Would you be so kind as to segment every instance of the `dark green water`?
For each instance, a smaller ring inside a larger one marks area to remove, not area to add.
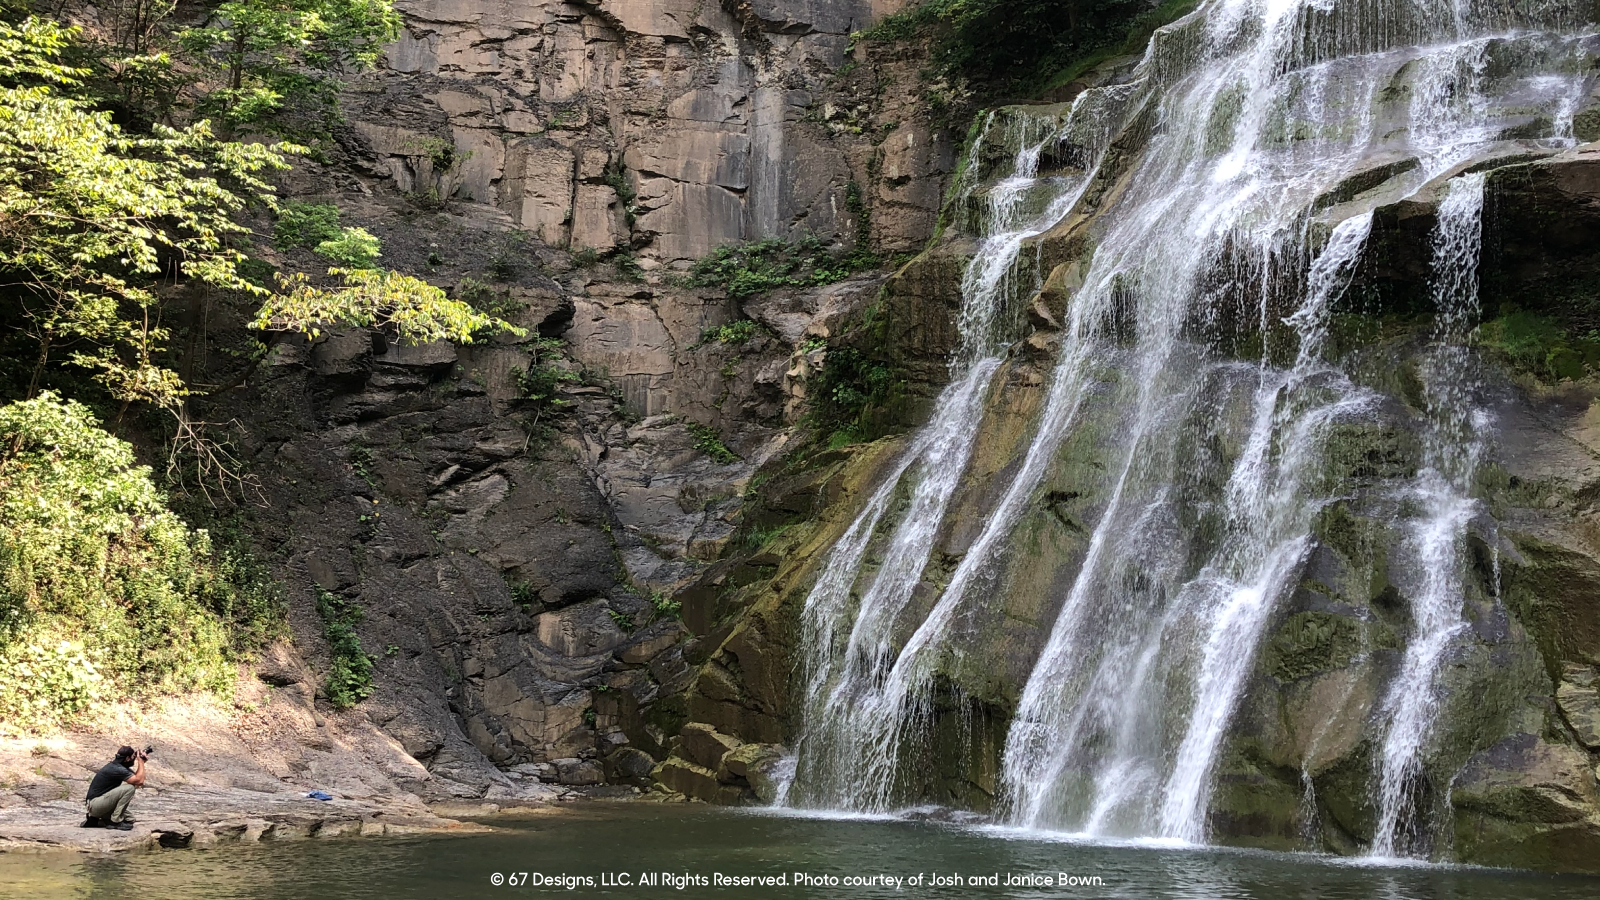
[[[129,854],[113,857],[0,855],[0,896],[9,900],[232,900],[306,900],[310,898],[380,898],[404,900],[551,896],[627,898],[964,898],[968,897],[1307,900],[1500,900],[1591,900],[1600,896],[1600,879],[1438,867],[1367,867],[1325,858],[1232,851],[1089,845],[929,823],[798,818],[711,808],[636,804],[585,804],[521,818],[493,820],[502,830],[497,834],[399,839],[356,838]],[[637,885],[641,872],[699,876],[783,876],[789,886],[743,887]],[[971,885],[972,876],[1050,876],[1061,873],[1100,881],[1087,886],[987,887]],[[573,888],[534,886],[535,874],[589,879]],[[860,886],[844,881],[886,875],[909,879],[898,886]],[[840,879],[838,884],[794,887],[795,872]],[[961,875],[963,884],[937,887],[927,884],[932,875]],[[528,872],[528,886],[493,885],[493,875],[520,880]],[[634,885],[605,885],[607,873],[626,876]]]

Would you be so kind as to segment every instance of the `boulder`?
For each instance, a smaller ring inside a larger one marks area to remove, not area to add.
[[[1560,871],[1600,872],[1600,815],[1596,815],[1597,789],[1595,776],[1587,754],[1577,748],[1550,743],[1537,735],[1522,733],[1508,737],[1471,757],[1452,787],[1456,851],[1460,857],[1482,864]]]
[[[713,726],[703,723],[692,722],[684,726],[679,735],[681,742],[681,751],[686,757],[697,765],[713,772],[719,769],[726,754],[740,747],[742,742],[738,739],[718,732]]]
[[[725,783],[746,782],[763,803],[775,802],[779,780],[775,775],[776,770],[786,754],[782,745],[770,744],[748,743],[728,752],[724,757],[718,771],[718,779]]]
[[[1600,692],[1597,688],[1595,667],[1569,664],[1564,669],[1562,679],[1557,688],[1556,699],[1563,715],[1581,742],[1591,750],[1600,749]]]
[[[572,758],[554,760],[557,776],[557,782],[562,785],[577,786],[602,784],[605,780],[605,772],[598,761]]]
[[[634,747],[620,747],[605,758],[605,768],[608,782],[618,784],[632,784],[642,787],[650,786],[655,760],[647,753]]]
[[[737,805],[745,795],[742,789],[734,786],[721,784],[713,771],[674,756],[659,765],[650,773],[653,779],[670,790],[701,801],[723,805]]]

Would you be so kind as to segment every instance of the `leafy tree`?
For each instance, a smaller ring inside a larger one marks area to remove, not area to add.
[[[0,22],[0,329],[27,337],[33,348],[24,394],[35,394],[56,362],[89,372],[112,398],[124,404],[146,402],[176,415],[180,440],[196,446],[201,439],[183,412],[189,389],[172,365],[164,314],[175,294],[206,303],[213,293],[261,307],[254,319],[262,330],[315,333],[326,325],[392,325],[402,340],[470,340],[474,333],[517,328],[477,312],[419,280],[392,273],[335,270],[343,285],[325,290],[302,276],[291,278],[282,294],[243,277],[245,227],[236,218],[249,204],[276,205],[263,175],[288,166],[282,155],[299,147],[220,141],[204,121],[179,130],[155,124],[148,136],[131,136],[82,96],[82,71],[60,62],[76,31],[31,17],[16,25]],[[358,229],[345,229],[334,239],[332,251],[349,263],[369,266],[377,251],[376,239]]]
[[[317,244],[314,249],[315,253],[343,266],[353,268],[370,268],[381,253],[381,244],[377,237],[361,227],[341,228],[336,235]]]
[[[339,234],[339,210],[335,205],[300,202],[289,202],[280,206],[273,234],[274,245],[282,250],[297,248],[313,248],[323,242],[337,238]]]
[[[288,292],[276,294],[264,302],[252,327],[263,331],[303,333],[314,338],[327,327],[379,327],[392,331],[402,342],[415,343],[448,340],[469,343],[483,331],[504,330],[519,335],[526,331],[476,311],[468,304],[448,298],[443,291],[419,279],[392,271],[330,268],[329,275],[343,278],[345,286],[334,289],[316,288],[304,274],[282,279]]]
[[[222,68],[224,86],[210,94],[202,107],[219,113],[225,121],[233,125],[261,122],[283,111],[288,98],[312,96],[330,108],[332,87],[325,76],[331,72],[368,69],[377,62],[383,46],[398,38],[402,21],[387,0],[229,0],[218,5],[204,26],[184,30],[177,36],[182,47]]]
[[[264,172],[287,167],[280,154],[285,147],[220,142],[204,121],[180,130],[157,125],[147,137],[132,137],[73,93],[83,72],[61,64],[60,57],[74,30],[32,17],[15,27],[0,21],[0,270],[6,276],[0,318],[31,334],[37,346],[28,392],[36,390],[48,364],[59,354],[75,365],[92,370],[114,398],[175,408],[185,391],[178,377],[157,362],[169,333],[161,323],[159,281],[180,279],[256,297],[268,292],[240,277],[237,266],[245,258],[232,241],[248,231],[233,218],[252,200],[268,202]]]

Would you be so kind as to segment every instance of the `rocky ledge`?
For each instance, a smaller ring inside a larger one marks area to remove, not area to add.
[[[238,788],[183,787],[167,790],[143,790],[134,802],[134,829],[127,831],[78,827],[84,816],[79,793],[40,803],[0,809],[0,852],[66,850],[107,853],[137,849],[209,847],[220,843],[437,832],[487,831],[487,827],[440,816],[418,800],[395,799],[379,801],[339,798],[329,801],[312,800],[303,792],[285,791],[270,793]],[[445,812],[482,814],[499,810],[490,805],[460,811],[440,809]]]

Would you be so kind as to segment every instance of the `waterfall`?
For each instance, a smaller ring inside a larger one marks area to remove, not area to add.
[[[1560,3],[1508,5],[1464,0],[1214,0],[1156,34],[1128,80],[1081,94],[1064,121],[1026,125],[1007,173],[968,175],[961,191],[981,206],[979,250],[963,277],[959,349],[932,422],[919,431],[829,556],[803,610],[802,724],[785,804],[884,812],[908,801],[896,791],[907,748],[926,738],[936,675],[964,655],[976,613],[999,605],[1013,531],[1035,508],[1073,432],[1098,422],[1107,468],[1079,552],[1009,726],[1001,758],[999,814],[1014,826],[1204,842],[1214,775],[1264,636],[1304,573],[1318,513],[1342,497],[1325,472],[1330,434],[1344,425],[1373,422],[1381,397],[1343,371],[1328,346],[1332,317],[1372,232],[1374,207],[1443,183],[1433,282],[1441,323],[1425,383],[1429,428],[1424,469],[1407,489],[1422,510],[1408,544],[1423,574],[1411,597],[1412,627],[1399,674],[1379,706],[1385,744],[1377,764],[1378,854],[1408,853],[1418,814],[1411,806],[1437,705],[1433,679],[1461,624],[1458,546],[1473,510],[1468,491],[1477,450],[1464,336],[1473,322],[1483,175],[1449,175],[1500,146],[1509,120],[1531,108],[1547,113],[1543,147],[1571,146],[1571,116],[1589,87],[1584,65],[1594,35],[1565,33],[1582,19]],[[1093,216],[1092,246],[1066,310],[1060,349],[1026,448],[997,478],[986,515],[941,591],[923,573],[969,459],[1005,343],[1018,337],[1006,311],[1042,274],[1021,249],[1075,210]],[[1081,176],[1040,178],[1038,160],[1067,134],[1095,134],[1093,160]],[[1106,146],[1127,127],[1140,144],[1114,190],[1091,190]],[[1238,334],[1256,334],[1261,349],[1239,352]]]
[[[977,184],[967,183],[956,206],[979,202],[982,239],[961,280],[960,343],[951,360],[952,380],[936,400],[934,420],[918,432],[891,473],[833,549],[802,612],[805,690],[802,708],[803,722],[792,775],[780,793],[780,804],[879,811],[890,808],[900,741],[912,710],[903,683],[889,676],[903,657],[894,642],[933,548],[936,533],[973,452],[990,383],[1000,366],[1007,339],[1006,306],[1020,293],[1013,288],[1024,244],[1061,220],[1090,181],[1091,171],[1040,178],[1042,154],[1072,138],[1082,138],[1069,113],[1066,120],[1020,114],[1001,126],[992,113],[969,156],[976,158],[993,131],[1003,129],[1002,140],[1018,145],[1011,171],[980,199],[973,196]],[[897,492],[910,493],[898,522],[893,525],[875,572],[864,573],[865,553],[885,521]],[[1084,148],[1095,157],[1102,149],[1091,137]],[[1043,196],[1043,210],[1029,208]]]
[[[1378,824],[1371,854],[1385,858],[1408,852],[1419,835],[1417,793],[1423,770],[1423,752],[1438,709],[1437,673],[1452,644],[1467,628],[1462,612],[1464,590],[1460,546],[1476,507],[1469,493],[1481,446],[1478,435],[1487,429],[1486,413],[1474,406],[1474,387],[1466,340],[1478,317],[1477,265],[1480,251],[1484,177],[1480,172],[1452,179],[1440,206],[1433,241],[1433,296],[1436,319],[1434,349],[1423,372],[1429,426],[1424,433],[1424,463],[1412,493],[1425,513],[1415,524],[1408,539],[1422,582],[1412,593],[1412,630],[1400,668],[1379,711],[1385,722],[1385,738],[1378,759]]]

